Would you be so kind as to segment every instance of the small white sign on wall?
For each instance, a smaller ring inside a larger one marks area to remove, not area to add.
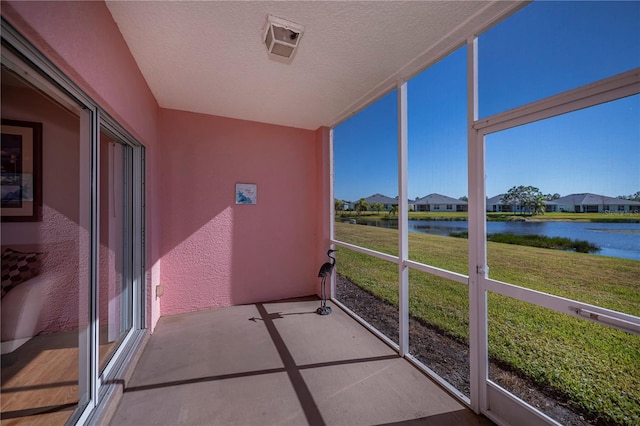
[[[257,204],[257,184],[250,184],[236,183],[236,204]]]

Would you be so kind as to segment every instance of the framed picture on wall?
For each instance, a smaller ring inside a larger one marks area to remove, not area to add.
[[[0,146],[1,150],[0,199],[1,221],[6,222],[36,222],[42,220],[42,123],[2,119],[1,124],[1,137]]]
[[[236,204],[257,204],[257,184],[248,184],[236,183]]]

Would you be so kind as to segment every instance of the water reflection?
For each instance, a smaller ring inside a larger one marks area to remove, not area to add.
[[[602,223],[580,222],[542,221],[503,222],[491,222],[487,223],[487,233],[510,233],[518,235],[536,234],[551,237],[563,237],[578,240],[585,240],[600,247],[601,251],[596,254],[600,255],[624,258],[636,260],[640,260],[640,223]],[[409,220],[409,232],[427,233],[433,235],[448,236],[452,233],[468,231],[468,221],[433,221]],[[397,229],[398,225],[397,220],[385,220],[383,221],[370,221],[363,223],[369,226]]]

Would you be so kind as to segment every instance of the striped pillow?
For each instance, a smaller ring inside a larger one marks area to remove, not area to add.
[[[1,298],[4,298],[10,290],[32,278],[40,274],[41,266],[41,261],[42,253],[24,253],[8,248],[2,252],[1,269]]]

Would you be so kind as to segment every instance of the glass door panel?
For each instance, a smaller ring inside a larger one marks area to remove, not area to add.
[[[100,233],[99,256],[99,300],[98,304],[99,320],[99,365],[102,370],[132,326],[132,262],[131,241],[132,235],[131,226],[132,198],[130,181],[131,159],[131,148],[121,143],[103,129],[100,136]]]
[[[3,57],[2,78],[2,289],[1,312],[2,318],[1,401],[2,419],[49,424],[61,424],[67,421],[77,409],[88,403],[90,396],[89,365],[90,284],[91,162],[91,112],[80,108],[60,94],[46,95],[5,66]]]

